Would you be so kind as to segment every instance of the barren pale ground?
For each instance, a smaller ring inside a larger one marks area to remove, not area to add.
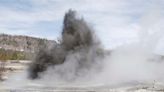
[[[59,83],[55,85],[48,85],[42,81],[41,80],[35,81],[26,79],[26,74],[23,72],[26,72],[26,68],[27,68],[25,64],[20,64],[16,63],[18,64],[7,65],[7,67],[17,68],[18,70],[13,71],[6,74],[6,76],[10,76],[5,81],[1,82],[0,83],[0,92],[164,92],[164,84],[156,81],[142,83],[140,82],[131,82],[120,85],[114,86],[105,85],[99,84],[82,83]]]

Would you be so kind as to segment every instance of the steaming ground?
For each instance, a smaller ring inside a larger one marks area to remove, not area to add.
[[[150,49],[147,48],[149,47],[145,47],[141,45],[138,43],[135,44],[118,48],[113,52],[111,54],[108,59],[106,60],[110,62],[104,62],[106,63],[104,67],[105,67],[103,71],[102,75],[100,78],[100,80],[104,79],[104,81],[103,83],[111,85],[127,84],[127,83],[131,84],[135,84],[151,82],[156,81],[163,82],[163,76],[164,72],[162,70],[164,69],[163,67],[164,63],[162,57],[154,54],[155,53],[151,53]]]
[[[137,89],[142,89],[143,87],[151,90],[156,88],[162,90],[164,87],[164,57],[160,53],[162,49],[159,49],[161,43],[158,43],[163,40],[161,40],[163,31],[161,30],[157,30],[153,27],[156,32],[150,35],[141,34],[145,36],[142,37],[136,42],[125,44],[114,49],[108,54],[103,48],[97,38],[92,31],[92,30],[83,19],[80,19],[75,16],[73,11],[69,11],[65,16],[62,37],[62,41],[55,47],[50,48],[42,47],[36,57],[36,58],[30,67],[30,70],[18,74],[5,82],[4,83],[7,87],[12,88],[16,88],[39,87],[49,87],[53,88],[58,87],[71,87],[90,88],[94,87],[95,89],[118,88],[124,88],[128,87],[132,90]],[[149,33],[145,29],[143,33]],[[29,75],[30,79],[27,78]]]

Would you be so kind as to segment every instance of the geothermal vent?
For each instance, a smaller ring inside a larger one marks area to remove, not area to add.
[[[92,30],[83,19],[81,19],[77,18],[76,13],[75,11],[69,10],[65,15],[63,24],[62,37],[61,41],[56,45],[52,46],[52,48],[46,48],[45,46],[41,46],[40,50],[38,51],[34,60],[32,64],[30,65],[29,70],[29,77],[32,79],[36,79],[41,77],[42,72],[43,72],[47,71],[49,67],[53,67],[54,70],[56,75],[68,77],[67,76],[68,74],[70,79],[74,79],[76,79],[75,78],[86,74],[83,74],[80,72],[87,73],[83,71],[90,71],[96,64],[101,62],[102,58],[101,60],[98,60],[104,56],[104,52],[103,51],[100,47],[100,43],[97,39]],[[71,78],[70,78],[70,74],[71,74]]]

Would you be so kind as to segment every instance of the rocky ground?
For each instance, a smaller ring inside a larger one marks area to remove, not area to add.
[[[20,60],[21,61],[15,60],[11,60],[4,62],[0,62],[0,69],[1,67],[0,71],[1,69],[0,75],[1,73],[1,79],[0,77],[1,81],[3,81],[7,80],[10,74],[13,73],[19,72],[26,69],[27,65],[32,61]]]

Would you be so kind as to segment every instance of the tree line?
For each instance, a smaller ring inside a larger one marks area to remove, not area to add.
[[[28,53],[19,51],[7,50],[1,48],[0,51],[0,59],[1,61],[12,60],[29,60],[30,59],[30,55],[32,54]]]

